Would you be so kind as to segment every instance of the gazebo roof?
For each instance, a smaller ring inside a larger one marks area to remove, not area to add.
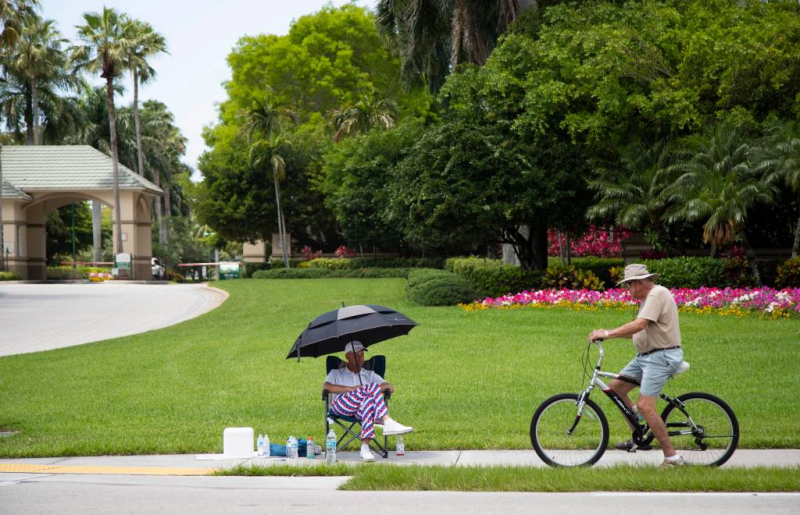
[[[31,200],[31,197],[15,187],[8,182],[4,179],[2,182],[2,198],[5,199],[27,200]]]
[[[26,193],[41,191],[60,190],[106,190],[113,189],[113,171],[111,158],[103,153],[88,145],[79,146],[3,146],[0,152],[0,161],[2,165],[3,191],[3,198],[19,198],[20,194],[30,198]],[[164,190],[119,163],[119,189],[128,189],[143,190],[155,195],[162,195]]]

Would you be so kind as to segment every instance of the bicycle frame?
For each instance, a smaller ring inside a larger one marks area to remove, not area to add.
[[[573,426],[568,430],[568,434],[572,433],[580,421],[586,401],[595,387],[599,387],[615,405],[633,429],[634,444],[638,443],[649,437],[651,431],[646,423],[640,424],[636,413],[625,405],[621,397],[608,386],[601,378],[619,379],[619,374],[602,371],[602,364],[604,357],[604,352],[601,340],[594,342],[598,346],[599,355],[598,362],[594,369],[592,377],[586,389],[579,395],[577,404],[578,410]],[[690,431],[683,431],[667,432],[671,436],[692,433],[697,427],[686,410],[684,404],[678,400],[661,393],[660,398],[673,405],[686,415],[691,427]],[[636,445],[630,451],[636,451]]]

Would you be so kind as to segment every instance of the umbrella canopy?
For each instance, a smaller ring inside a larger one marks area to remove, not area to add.
[[[313,320],[295,342],[286,359],[294,357],[315,357],[344,351],[346,343],[357,339],[366,347],[382,341],[406,334],[417,324],[406,316],[390,308],[376,305],[355,305],[341,308],[321,315]]]

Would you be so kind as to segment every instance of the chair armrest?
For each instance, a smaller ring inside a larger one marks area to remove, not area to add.
[[[331,392],[328,390],[327,389],[323,389],[322,394],[322,400],[327,402],[328,400],[328,398]]]
[[[391,398],[391,391],[387,388],[382,391],[384,396],[387,400]]]

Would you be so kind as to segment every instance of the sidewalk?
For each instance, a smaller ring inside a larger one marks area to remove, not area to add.
[[[202,459],[213,455],[152,455],[146,456],[59,457],[51,458],[0,459],[0,483],[6,479],[5,474],[70,474],[187,476],[208,475],[216,470],[228,468],[242,464],[314,466],[325,466],[325,456],[318,456],[312,460],[301,458],[294,462],[281,458],[228,459]],[[405,456],[396,457],[392,451],[388,459],[377,457],[375,463],[398,465],[485,466],[521,466],[546,467],[533,450],[457,451],[408,451]],[[785,467],[800,466],[800,449],[783,449],[755,450],[743,449],[737,451],[724,467],[754,467],[758,466]],[[641,451],[634,453],[612,450],[608,450],[596,466],[605,467],[624,463],[656,466],[664,457],[660,451]],[[338,462],[360,464],[357,452],[342,452],[337,454]]]

